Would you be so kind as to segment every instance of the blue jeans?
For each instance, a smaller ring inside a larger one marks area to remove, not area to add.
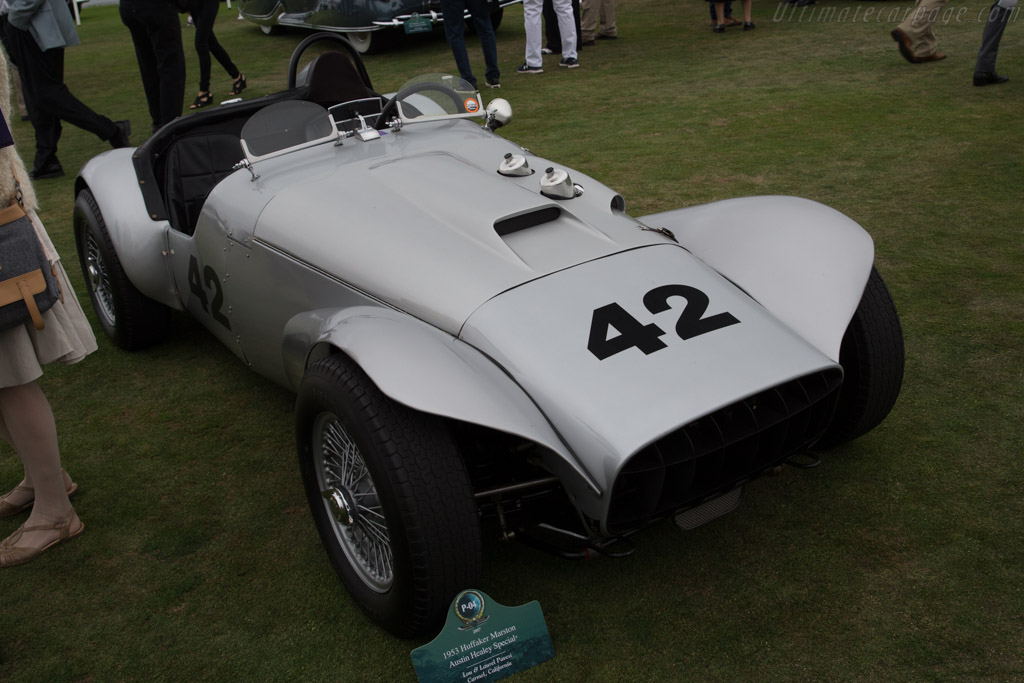
[[[446,37],[451,49],[461,78],[476,87],[476,79],[473,75],[467,52],[464,35],[464,11],[468,8],[471,14],[477,34],[479,38],[486,66],[485,78],[496,80],[501,76],[497,61],[496,40],[486,2],[482,0],[440,0],[444,22]]]

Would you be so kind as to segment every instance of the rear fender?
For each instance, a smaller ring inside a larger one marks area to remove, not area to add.
[[[638,219],[650,227],[670,229],[682,246],[740,287],[775,316],[834,361],[838,361],[841,341],[863,294],[874,259],[873,240],[858,224],[838,211],[811,200],[781,196],[763,196],[728,200],[645,216]]]
[[[522,389],[495,363],[468,344],[418,320],[391,309],[362,306],[342,310],[324,309],[307,312],[293,317],[285,327],[283,348],[285,371],[293,389],[297,389],[308,364],[339,350],[352,358],[388,397],[415,410],[483,426],[525,438],[546,448],[545,463],[566,485],[572,498],[596,499],[599,489],[542,413]]]
[[[132,149],[126,148],[106,152],[88,161],[81,171],[75,185],[75,196],[83,189],[89,189],[95,198],[121,264],[132,284],[145,296],[177,310],[183,310],[173,279],[168,258],[167,237],[169,222],[164,219],[157,220],[150,217],[139,189],[139,180],[132,162]]]

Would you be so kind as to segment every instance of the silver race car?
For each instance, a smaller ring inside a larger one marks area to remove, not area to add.
[[[74,230],[89,295],[106,334],[123,349],[139,349],[166,338],[173,311],[187,311],[255,371],[297,393],[295,424],[301,476],[324,547],[342,581],[365,612],[395,634],[411,637],[438,626],[453,595],[480,582],[482,529],[569,556],[629,553],[634,533],[668,517],[690,528],[736,507],[743,484],[794,459],[807,465],[816,450],[857,438],[883,421],[897,399],[905,356],[899,319],[887,289],[874,267],[873,240],[853,220],[815,201],[779,196],[742,198],[634,218],[623,197],[594,179],[534,154],[492,132],[512,118],[504,99],[485,104],[471,87],[448,75],[415,79],[389,98],[376,93],[355,49],[335,34],[317,34],[301,42],[290,62],[288,90],[177,119],[135,150],[111,150],[88,162],[75,182]],[[312,42],[337,43],[300,71],[301,55]]]

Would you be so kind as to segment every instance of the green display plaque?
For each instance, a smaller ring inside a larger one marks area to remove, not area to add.
[[[431,32],[433,28],[431,20],[416,13],[413,13],[410,18],[404,21],[403,25],[405,34],[414,34]]]
[[[412,651],[411,656],[419,681],[426,683],[456,682],[461,683],[478,683],[496,681],[512,674],[532,667],[554,657],[554,651],[539,602],[535,601],[516,607],[508,607],[498,603],[480,590],[463,590],[453,601],[444,626],[439,634],[433,641]]]

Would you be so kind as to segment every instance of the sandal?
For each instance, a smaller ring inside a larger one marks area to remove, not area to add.
[[[233,89],[229,94],[233,96],[237,96],[247,87],[247,83],[246,78],[244,74],[240,74],[237,79],[233,80]]]
[[[213,104],[212,92],[201,92],[196,97],[193,102],[189,107],[190,110],[199,109]]]
[[[21,486],[16,486],[12,490],[0,497],[0,518],[10,517],[18,514],[32,507],[34,503],[34,497],[26,503],[19,505],[9,503],[5,500],[9,495],[17,491],[34,492],[33,488]],[[69,497],[77,491],[79,485],[73,481],[70,487],[66,491]]]
[[[6,539],[0,543],[0,568],[15,566],[26,563],[33,559],[49,548],[80,535],[84,530],[84,524],[79,520],[79,528],[73,532],[70,528],[72,521],[75,517],[75,512],[72,508],[62,522],[52,524],[27,527],[23,525]],[[14,544],[20,541],[24,533],[34,531],[43,531],[45,530],[59,530],[59,536],[48,544],[40,548],[28,547],[19,547]]]

